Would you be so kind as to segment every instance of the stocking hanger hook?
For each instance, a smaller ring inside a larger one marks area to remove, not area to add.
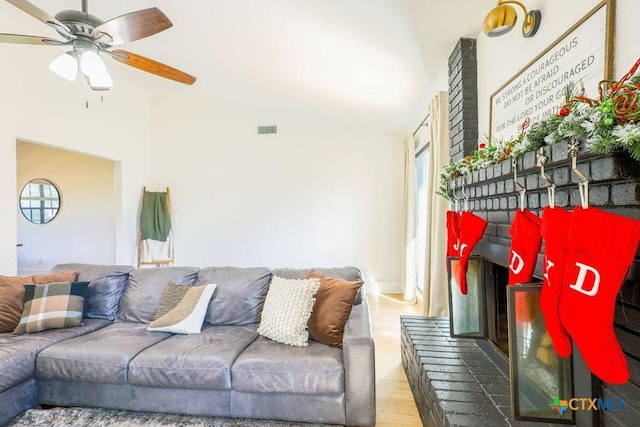
[[[541,176],[545,179],[548,184],[547,190],[548,194],[550,208],[555,208],[555,192],[556,186],[553,180],[550,176],[546,174],[545,169],[545,165],[548,159],[545,153],[544,147],[540,147],[537,153],[537,165],[540,169]]]
[[[512,156],[512,166],[513,170],[514,182],[517,188],[519,188],[518,191],[520,197],[519,200],[519,209],[524,212],[525,205],[526,187],[519,182],[517,176],[517,165],[516,158]]]
[[[452,181],[452,197],[453,209],[455,212],[459,212],[459,200],[456,193],[456,181],[454,178]]]
[[[584,209],[588,208],[589,204],[589,180],[577,167],[577,158],[579,147],[580,142],[576,139],[572,138],[568,145],[568,152],[571,157],[572,161],[572,171],[580,178],[581,182],[578,183],[582,208]]]
[[[464,198],[463,207],[463,209],[465,212],[469,210],[469,199],[467,193],[466,195],[465,187],[466,183],[466,179],[463,175],[462,182],[462,189],[461,191]]]

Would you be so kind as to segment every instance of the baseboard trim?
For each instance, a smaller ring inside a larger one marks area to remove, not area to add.
[[[375,292],[382,294],[395,294],[402,293],[402,288],[401,290],[400,282],[374,282],[374,288]]]

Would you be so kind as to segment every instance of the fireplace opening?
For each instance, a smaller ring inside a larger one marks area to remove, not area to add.
[[[509,358],[508,324],[507,319],[507,290],[509,269],[498,264],[486,261],[487,269],[485,292],[487,315],[487,338],[505,357]]]
[[[553,350],[550,337],[546,331],[543,317],[538,304],[541,285],[535,283],[508,286],[509,269],[484,257],[484,292],[486,312],[486,342],[478,344],[499,368],[508,368],[502,371],[509,377],[511,385],[511,405],[515,419],[526,420],[572,421],[572,413],[559,414],[551,408],[550,403],[558,399],[570,399],[572,394],[572,380],[571,363],[562,361]],[[492,348],[493,352],[486,350]]]

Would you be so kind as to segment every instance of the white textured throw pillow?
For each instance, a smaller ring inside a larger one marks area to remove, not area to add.
[[[179,294],[179,301],[170,301],[170,304],[176,304],[170,310],[150,323],[147,329],[149,331],[168,332],[180,334],[185,334],[200,333],[204,319],[208,309],[209,303],[216,288],[217,284],[210,284],[202,286],[178,285],[170,283],[168,288],[179,289],[177,293],[173,292],[173,299]],[[169,297],[170,293],[166,291],[163,300]]]
[[[274,275],[271,281],[266,297],[259,326],[257,332],[261,335],[275,341],[293,346],[308,346],[305,329],[312,312],[315,301],[314,297],[320,285],[320,279],[316,278],[308,279],[285,279]]]

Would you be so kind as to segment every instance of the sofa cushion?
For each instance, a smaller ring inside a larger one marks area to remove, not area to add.
[[[45,284],[55,282],[68,282],[76,280],[76,270],[70,271],[59,271],[54,273],[22,277],[6,276],[0,275],[0,333],[5,332],[12,332],[16,327],[21,317],[24,304],[24,284]]]
[[[307,346],[306,326],[312,311],[315,300],[314,297],[320,285],[320,280],[316,278],[306,279],[284,279],[273,275],[266,298],[260,324],[257,330],[259,334],[278,342],[295,346]]]
[[[350,266],[344,267],[322,268],[295,269],[289,268],[283,268],[273,269],[272,275],[290,279],[305,279],[310,271],[314,271],[322,275],[341,279],[349,281],[359,281],[363,280],[362,274],[358,268]],[[361,287],[354,302],[356,305],[362,303],[362,292],[365,290]]]
[[[160,305],[164,292],[170,281],[179,284],[195,284],[199,268],[191,267],[168,267],[164,268],[147,268],[137,269],[130,272],[127,286],[121,300],[118,315],[118,319],[143,323],[147,324],[151,322]]]
[[[344,392],[344,373],[341,350],[318,342],[310,341],[308,347],[294,347],[281,344],[260,336],[238,357],[232,368],[232,384],[235,391],[269,393],[331,394]]]
[[[60,282],[41,285],[25,284],[25,297],[23,313],[19,323],[12,335],[19,335],[35,333],[50,329],[62,329],[82,326],[84,302],[88,282]]]
[[[343,339],[343,330],[350,314],[357,294],[363,283],[362,281],[349,281],[325,276],[313,271],[308,273],[308,277],[315,277],[320,278],[321,284],[315,297],[316,299],[311,316],[308,323],[308,327],[309,337],[314,340],[329,345],[341,348]]]
[[[97,383],[126,384],[129,362],[141,351],[172,336],[168,333],[146,331],[147,324],[128,322],[117,322],[92,333],[74,338],[57,344],[47,348],[40,353],[37,358],[37,377],[44,379],[71,381],[83,381]]]
[[[217,289],[210,303],[204,323],[211,325],[257,325],[259,321],[271,277],[271,270],[267,268],[210,267],[201,270],[198,275],[198,284],[216,283]]]
[[[132,385],[156,387],[218,390],[229,390],[231,386],[231,366],[241,352],[258,336],[253,326],[211,326],[203,328],[200,334],[190,335],[175,335],[144,350],[130,362],[128,381]]]
[[[83,326],[77,328],[61,329],[52,329],[30,335],[13,336],[9,333],[0,333],[0,393],[30,378],[34,377],[35,373],[36,357],[39,352],[47,347],[57,343],[104,327],[110,323],[106,320],[88,319]]]
[[[84,316],[88,318],[98,318],[112,320],[116,319],[119,304],[128,280],[128,275],[134,268],[130,266],[120,265],[105,265],[75,263],[57,265],[50,271],[55,272],[69,270],[77,270],[77,280],[90,282],[85,299]]]
[[[187,334],[200,333],[209,302],[216,288],[216,284],[210,284],[201,286],[189,285],[180,285],[170,282],[164,295],[159,308],[153,320],[146,330],[151,331],[168,332],[182,334]]]

